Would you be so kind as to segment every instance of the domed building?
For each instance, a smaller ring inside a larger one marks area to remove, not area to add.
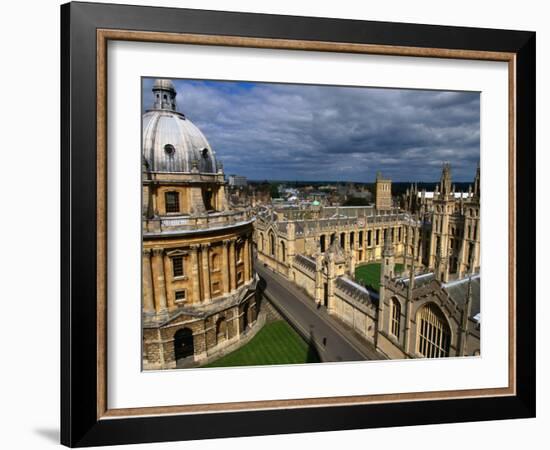
[[[252,267],[252,238],[254,218],[248,209],[230,209],[226,197],[223,167],[205,136],[185,115],[176,110],[176,90],[170,80],[156,80],[153,87],[154,106],[143,114],[142,157],[142,204],[143,242],[142,249],[143,365],[143,369],[165,369],[197,365],[215,358],[222,352],[238,346],[242,339],[256,323],[257,310],[255,293],[257,278]]]

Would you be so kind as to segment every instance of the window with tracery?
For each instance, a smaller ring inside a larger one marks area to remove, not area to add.
[[[401,310],[401,306],[398,300],[394,298],[391,302],[391,332],[395,337],[399,339],[400,335],[400,324]]]
[[[417,352],[427,358],[432,358],[445,357],[449,356],[451,334],[449,326],[446,319],[440,309],[435,304],[428,304],[420,309],[417,314]]]

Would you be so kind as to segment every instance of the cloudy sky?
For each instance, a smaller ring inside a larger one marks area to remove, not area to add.
[[[451,162],[453,181],[472,181],[479,160],[480,126],[479,93],[282,84],[191,80],[173,80],[177,94],[177,108],[199,127],[224,165],[225,173],[244,175],[251,179],[373,182],[377,170],[396,181],[435,181],[439,179],[443,162]],[[143,110],[152,107],[152,79],[143,79]]]

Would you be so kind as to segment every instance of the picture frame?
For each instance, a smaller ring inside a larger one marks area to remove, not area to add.
[[[72,2],[61,6],[61,176],[61,443],[71,447],[245,436],[534,417],[535,413],[535,105],[535,33],[531,32],[365,21]],[[108,124],[106,101],[107,89],[107,45],[108,41],[125,41],[251,48],[417,57],[499,61],[507,62],[509,71],[508,226],[509,278],[509,385],[505,388],[465,391],[437,391],[420,393],[273,400],[254,402],[213,403],[201,405],[151,406],[147,408],[111,409],[107,401],[107,202],[107,146]]]

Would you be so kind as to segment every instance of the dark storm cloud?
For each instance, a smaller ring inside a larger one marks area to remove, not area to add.
[[[291,85],[255,83],[174,80],[177,91],[178,110],[184,113],[201,129],[224,164],[226,173],[242,174],[252,179],[330,180],[372,181],[378,169],[396,181],[433,181],[439,178],[442,163],[448,161],[452,164],[453,178],[457,181],[469,181],[473,178],[479,158],[480,116],[478,93]],[[150,106],[152,80],[146,79],[143,86],[144,108]]]

